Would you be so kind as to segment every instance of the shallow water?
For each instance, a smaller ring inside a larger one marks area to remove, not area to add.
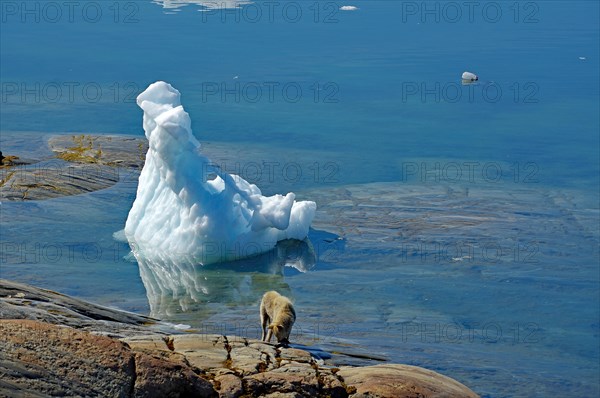
[[[235,10],[199,12],[199,1],[177,8],[162,8],[158,2],[124,2],[118,16],[102,2],[103,17],[93,24],[76,14],[72,23],[63,18],[56,23],[8,14],[2,24],[0,70],[3,97],[0,112],[1,151],[44,161],[36,165],[50,172],[66,165],[53,159],[44,144],[50,132],[117,133],[142,136],[141,112],[131,100],[149,83],[164,78],[182,92],[182,101],[191,116],[195,133],[219,166],[258,184],[267,194],[295,191],[300,199],[315,200],[320,208],[306,244],[284,246],[253,260],[203,268],[190,265],[136,264],[126,244],[116,241],[112,234],[122,228],[135,194],[137,174],[119,169],[120,182],[109,189],[67,198],[0,205],[1,229],[0,277],[38,285],[115,307],[154,315],[198,330],[258,337],[258,302],[265,289],[278,289],[294,298],[299,314],[293,341],[318,349],[351,354],[338,360],[368,364],[367,356],[428,367],[460,380],[483,396],[495,397],[594,396],[599,395],[599,238],[598,3],[581,1],[521,2],[516,23],[514,3],[494,2],[503,12],[499,23],[491,23],[475,13],[475,21],[437,21],[406,13],[407,2],[356,2],[359,11],[339,13],[327,3],[292,2],[304,11],[297,24],[280,15],[253,23]],[[457,80],[466,68],[481,76],[479,84],[464,86]],[[296,103],[278,89],[286,85],[302,88],[303,95]],[[100,88],[102,97],[94,102],[84,89]],[[52,102],[52,89],[58,83],[64,96]],[[250,96],[257,85],[264,90],[257,102]],[[264,89],[277,82],[272,100]],[[497,101],[490,98],[495,87],[503,91]],[[65,89],[77,83],[72,100]],[[137,18],[135,23],[122,23],[128,15]],[[155,31],[159,24],[169,35]],[[329,15],[338,22],[324,23]],[[458,87],[461,98],[451,97]]]
[[[293,341],[318,350],[349,354],[338,359],[346,363],[375,363],[366,357],[425,366],[461,380],[484,396],[545,396],[557,390],[580,396],[592,396],[596,390],[598,323],[598,308],[590,304],[597,292],[598,212],[593,195],[576,189],[551,189],[537,185],[508,190],[507,183],[474,188],[457,184],[380,183],[338,186],[300,191],[299,195],[316,200],[320,207],[307,242],[280,244],[276,250],[248,260],[203,267],[186,264],[135,263],[125,244],[114,239],[112,234],[122,228],[136,188],[135,175],[126,173],[115,187],[93,193],[38,202],[3,202],[2,207],[2,277],[31,283],[120,308],[145,313],[207,333],[227,333],[259,338],[258,303],[263,292],[274,288],[294,298],[299,313]],[[247,151],[258,157],[260,148]]]

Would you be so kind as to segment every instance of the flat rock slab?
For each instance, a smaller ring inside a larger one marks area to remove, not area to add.
[[[132,349],[137,350],[172,351],[184,355],[190,364],[206,371],[213,371],[216,375],[220,369],[225,368],[229,357],[226,345],[226,337],[217,335],[204,335],[196,334],[182,335],[162,336],[154,334],[149,334],[130,337],[123,339]]]
[[[351,391],[355,391],[349,397],[354,398],[371,397],[382,398],[432,398],[436,397],[453,398],[474,398],[479,396],[457,381],[432,371],[418,367],[406,365],[391,364],[389,365],[379,365],[363,367],[342,367],[337,373],[344,381]]]
[[[39,160],[15,161],[8,162],[0,168],[0,199],[20,201],[27,200],[42,200],[91,192],[110,187],[119,181],[121,175],[129,175],[143,166],[148,143],[145,139],[125,136],[61,135],[51,137],[47,144],[56,157]]]
[[[83,164],[71,163],[57,160],[37,163],[29,166],[22,166],[8,167],[0,169],[0,199],[17,201],[32,200],[44,200],[57,197],[81,194],[107,188],[119,181],[119,173],[114,168],[99,164]]]
[[[147,333],[151,330],[149,325],[157,325],[157,320],[140,315],[112,309],[67,296],[56,292],[6,280],[0,278],[0,319],[29,319],[91,331],[98,334],[104,334],[115,337],[122,337]]]

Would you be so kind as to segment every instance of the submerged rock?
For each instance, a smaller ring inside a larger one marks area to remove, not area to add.
[[[100,165],[69,164],[63,163],[41,162],[28,168],[16,167],[0,169],[0,199],[13,201],[44,200],[58,197],[82,194],[107,188],[115,184],[119,179],[118,171],[112,167]]]
[[[111,187],[123,177],[134,173],[143,166],[147,142],[138,138],[121,136],[61,135],[50,138],[48,145],[55,155],[55,158],[45,158],[36,161],[10,156],[5,157],[0,168],[0,199],[17,201],[34,200],[43,200],[91,192]]]
[[[70,162],[79,163],[89,163],[110,166],[128,167],[132,168],[141,169],[143,166],[147,149],[147,144],[146,140],[140,138],[134,137],[110,135],[60,135],[52,137],[48,143],[51,150],[55,153],[57,158]]]

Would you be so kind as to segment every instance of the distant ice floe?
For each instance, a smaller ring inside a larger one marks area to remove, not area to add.
[[[354,11],[358,10],[358,7],[354,6],[347,5],[345,6],[341,6],[339,9],[342,11]]]
[[[478,76],[471,72],[465,71],[462,75],[462,80],[463,84],[469,84],[473,82],[478,81]]]
[[[214,10],[219,9],[228,9],[239,8],[240,6],[253,3],[253,1],[245,0],[153,0],[153,3],[160,5],[165,9],[176,11],[181,8],[190,5],[197,5],[201,7],[200,11]]]
[[[192,134],[190,117],[180,104],[180,93],[166,82],[155,82],[137,97],[137,104],[144,110],[143,125],[149,145],[144,166],[140,175],[136,197],[126,221],[124,232],[136,258],[159,264],[181,264],[204,265],[242,259],[272,250],[280,240],[302,240],[306,238],[316,211],[316,203],[309,201],[296,201],[294,192],[283,195],[263,196],[260,189],[237,175],[225,173],[200,152],[200,144]]]

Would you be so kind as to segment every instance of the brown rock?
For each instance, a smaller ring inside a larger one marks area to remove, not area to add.
[[[311,355],[306,351],[298,349],[292,348],[280,348],[280,358],[286,360],[291,360],[299,362],[312,362],[314,361]]]
[[[251,341],[248,341],[248,346],[253,348],[263,353],[267,354],[271,357],[275,357],[279,355],[274,345],[265,343],[263,342],[253,341],[249,340]]]
[[[186,334],[184,335],[177,335],[173,336],[173,345],[175,350],[180,352],[191,351],[199,349],[211,349],[216,348],[223,351],[226,341],[223,335],[205,334]]]
[[[183,355],[164,350],[132,352],[126,343],[104,336],[100,336],[67,327],[29,320],[0,320],[0,334],[4,342],[0,345],[0,396],[94,396],[129,397],[217,397],[211,383],[196,374]]]
[[[318,376],[321,386],[322,391],[329,397],[334,398],[344,398],[349,397],[345,386],[342,382],[330,369],[324,368],[320,368]]]
[[[353,398],[373,397],[382,398],[431,398],[435,397],[454,398],[475,398],[479,396],[462,384],[452,379],[435,372],[415,366],[390,364],[364,367],[342,367],[337,373],[344,381],[350,390],[356,389],[355,393],[349,396]]]
[[[279,353],[273,345],[249,340],[236,338],[235,336],[227,336],[230,357],[229,368],[244,376],[276,369],[279,365],[278,361]]]
[[[158,353],[149,354],[139,352],[135,354],[136,371],[135,390],[134,397],[139,398],[188,397],[216,397],[217,395],[209,381],[203,379],[193,372],[191,368],[185,363],[185,359],[182,355],[159,351]]]
[[[218,394],[219,392],[219,398],[236,398],[240,397],[243,393],[243,387],[241,379],[237,376],[233,374],[225,374],[214,378],[219,384]]]
[[[17,317],[29,319],[0,320],[0,397],[26,396],[39,397],[52,395],[73,396],[159,397],[195,396],[200,397],[243,397],[290,398],[307,397],[350,398],[375,397],[383,398],[432,397],[478,397],[471,390],[454,380],[423,368],[394,364],[365,367],[344,367],[337,370],[318,365],[307,351],[291,348],[283,348],[262,342],[233,336],[197,334],[167,335],[163,326],[151,319],[98,306],[49,291],[0,279],[0,317]]]
[[[125,342],[131,349],[138,350],[148,350],[165,351],[169,351],[168,347],[167,342],[168,337],[154,334],[155,335],[144,335],[134,336],[122,339],[121,341]]]
[[[229,368],[244,376],[262,372],[274,368],[275,359],[263,354],[255,349],[250,347],[242,346],[238,347],[232,347],[230,353],[231,360],[230,361]]]
[[[308,396],[317,396],[319,392],[319,382],[316,372],[309,364],[301,363],[292,363],[270,371],[249,376],[243,379],[246,386],[246,390],[254,393],[265,394],[277,392],[288,393],[301,393]]]
[[[3,341],[0,347],[2,361],[0,368],[3,384],[0,384],[0,392],[10,396],[32,394],[74,396],[103,396],[126,397],[133,391],[135,370],[134,357],[126,345],[116,340],[101,336],[96,336],[66,327],[61,327],[29,320],[0,320],[0,331]]]
[[[201,369],[207,370],[222,368],[226,367],[226,362],[228,358],[228,353],[225,347],[226,340],[223,336],[213,335],[178,335],[173,337],[173,346],[175,351],[184,354],[191,365],[195,366]]]

